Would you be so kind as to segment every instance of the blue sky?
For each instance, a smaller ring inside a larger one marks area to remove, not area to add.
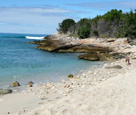
[[[0,0],[0,33],[25,33],[46,34],[51,34],[57,32],[56,30],[58,27],[58,23],[67,18],[71,18],[75,20],[76,21],[80,20],[82,18],[92,18],[96,16],[97,15],[101,15],[112,9],[120,9],[124,11],[122,12],[127,12],[131,9],[136,9],[136,0]]]

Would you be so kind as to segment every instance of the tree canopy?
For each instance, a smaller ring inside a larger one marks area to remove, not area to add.
[[[66,19],[61,22],[63,23],[59,23],[59,30],[57,31],[61,32],[66,33],[70,27],[76,24],[74,20],[72,19]]]
[[[72,19],[66,19],[62,21],[63,22],[59,24],[59,28],[58,31],[63,33],[67,33],[68,32],[72,34],[74,34],[80,37],[81,38],[85,38],[90,36],[91,37],[125,37],[136,38],[136,9],[126,13],[123,13],[122,10],[112,9],[113,10],[109,11],[103,15],[97,15],[95,18],[91,19],[86,18],[80,19],[76,24],[75,21]]]

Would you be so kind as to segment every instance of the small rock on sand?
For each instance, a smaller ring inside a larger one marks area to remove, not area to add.
[[[20,86],[20,83],[17,81],[13,82],[13,84],[12,82],[11,87],[15,87]]]

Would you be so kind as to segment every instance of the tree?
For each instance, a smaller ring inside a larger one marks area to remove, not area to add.
[[[82,27],[78,29],[78,36],[81,38],[88,38],[90,34],[90,28],[84,27]]]
[[[67,33],[70,27],[76,24],[74,20],[72,19],[66,19],[61,22],[63,23],[59,23],[59,27],[58,31],[63,33]]]

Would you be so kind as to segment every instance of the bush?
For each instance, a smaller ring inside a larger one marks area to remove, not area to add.
[[[90,34],[90,28],[82,27],[78,29],[78,34],[79,38],[88,38]]]
[[[113,21],[116,17],[117,18],[120,20],[122,17],[122,10],[119,10],[119,11],[116,9],[112,9],[112,10],[107,12],[106,14],[102,16],[105,20],[109,21]]]
[[[93,33],[94,36],[99,36],[98,31],[94,30]]]
[[[81,20],[77,23],[80,25],[81,28],[81,26],[89,28],[91,27],[91,19],[83,18],[84,19],[79,19]]]
[[[66,77],[70,78],[73,78],[74,76],[71,74]]]
[[[72,26],[76,24],[74,20],[72,19],[66,19],[61,22],[63,23],[59,23],[59,27],[58,31],[60,32],[67,33],[68,29]]]
[[[120,34],[116,32],[114,35],[116,38],[120,38]]]

